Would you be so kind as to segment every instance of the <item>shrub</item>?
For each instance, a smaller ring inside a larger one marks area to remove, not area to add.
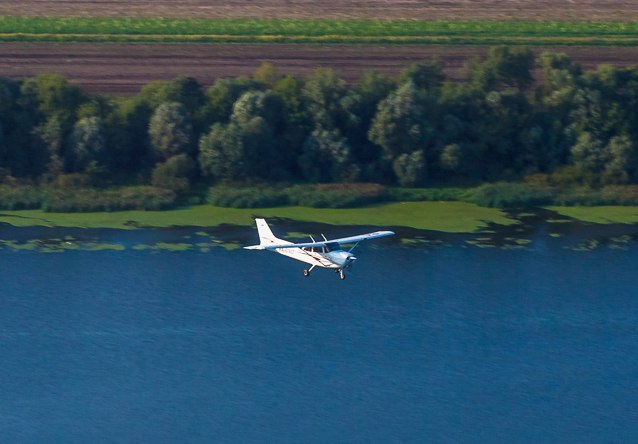
[[[630,205],[628,206],[638,205],[638,185],[628,185],[622,186],[615,185],[603,187],[600,193],[602,198],[615,205]]]
[[[147,186],[127,187],[119,189],[102,190],[90,189],[79,189],[67,191],[57,191],[50,193],[43,204],[42,209],[51,212],[89,212],[133,210],[158,210],[172,208],[175,204],[176,196],[173,191],[165,189]]]
[[[535,187],[521,183],[510,183],[500,182],[492,184],[486,184],[470,190],[466,194],[463,200],[474,203],[480,206],[502,208],[521,208],[546,205],[553,203],[554,199],[551,188],[541,187]]]
[[[208,202],[212,204],[224,207],[245,208],[260,208],[293,205],[322,208],[339,208],[356,207],[389,200],[391,197],[386,187],[378,184],[368,183],[348,183],[342,184],[299,185],[278,188],[270,187],[254,187],[234,188],[226,186],[216,186],[209,189]]]
[[[209,189],[208,199],[208,203],[222,207],[241,208],[263,208],[281,206],[289,204],[288,196],[285,191],[279,191],[273,188],[263,187],[233,188],[222,186],[216,186]]]
[[[0,185],[0,209],[5,210],[37,209],[41,207],[46,195],[42,190],[34,186],[28,185],[18,185],[14,186],[4,185]]]
[[[464,194],[467,190],[460,188],[451,188],[395,188],[390,191],[393,201],[401,201],[405,202],[412,201],[455,201],[462,200]]]
[[[357,207],[387,201],[391,198],[387,188],[382,185],[373,183],[346,183],[340,184],[300,185],[289,188],[287,191],[289,197],[290,203],[295,205],[319,208],[340,208]]]
[[[186,153],[169,158],[166,162],[158,164],[153,170],[151,184],[156,187],[173,190],[178,193],[184,193],[189,190],[191,184],[189,179],[196,167],[195,163]]]

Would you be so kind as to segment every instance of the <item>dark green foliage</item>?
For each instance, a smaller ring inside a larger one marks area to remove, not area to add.
[[[214,205],[225,207],[238,208],[264,208],[282,206],[290,204],[287,190],[280,190],[270,187],[238,187],[216,186],[209,189],[208,202]]]
[[[409,154],[405,153],[400,155],[393,161],[393,169],[398,180],[399,185],[406,187],[413,187],[425,184],[424,183],[426,178],[426,167],[423,150],[419,150]]]
[[[546,205],[551,205],[554,201],[552,189],[535,187],[526,184],[518,183],[510,183],[501,182],[497,183],[483,185],[468,191],[462,200],[474,203],[481,206],[501,208],[522,208]]]
[[[234,104],[241,95],[247,91],[260,89],[261,85],[255,80],[245,77],[232,78],[234,79],[224,78],[216,80],[212,87],[209,88],[206,93],[206,102],[202,111],[203,120],[210,125],[215,122],[228,122],[233,108]]]
[[[0,210],[41,209],[52,212],[83,212],[132,210],[136,209],[153,210],[169,209],[175,205],[176,194],[169,190],[147,186],[127,187],[115,189],[103,190],[79,188],[51,189],[47,190],[31,185],[0,185]]]
[[[409,81],[413,83],[417,89],[430,90],[440,88],[445,78],[440,63],[435,60],[428,62],[418,63],[410,65],[402,70],[399,80],[400,84],[403,84]]]
[[[153,170],[151,184],[156,187],[173,190],[177,193],[184,193],[188,191],[191,185],[191,179],[194,175],[196,168],[195,162],[186,154],[180,154],[170,158],[165,162],[157,165]]]
[[[193,134],[193,130],[190,118],[184,105],[178,102],[165,102],[158,106],[152,116],[149,123],[149,135],[152,147],[157,159],[162,160],[166,160],[175,155],[192,152],[194,147]]]
[[[88,212],[134,210],[160,210],[175,207],[176,195],[172,190],[146,186],[104,190],[90,189],[55,190],[48,193],[46,198],[42,204],[42,209],[51,212]]]
[[[304,185],[289,192],[264,188],[232,194],[228,189],[211,199],[224,205],[253,206],[287,203],[317,206],[350,206],[394,197],[382,193],[362,191],[359,181],[406,187],[441,187],[463,184],[492,183],[460,197],[489,206],[523,206],[554,202],[632,202],[630,187],[638,183],[638,69],[604,65],[587,72],[563,55],[544,53],[538,59],[543,78],[533,80],[534,56],[528,48],[497,47],[468,66],[468,81],[447,82],[437,61],[426,61],[406,67],[397,81],[373,72],[365,73],[357,83],[347,85],[334,70],[320,68],[304,79],[281,74],[272,64],[262,64],[252,76],[218,80],[204,93],[197,80],[187,77],[146,85],[136,98],[88,97],[61,76],[43,75],[20,81],[0,79],[0,169],[19,183],[68,189],[149,184],[181,194],[221,184],[291,183]],[[514,184],[534,175],[545,178],[545,183]],[[448,197],[447,191],[426,191],[422,198]],[[311,183],[352,184],[323,186],[317,192]],[[31,197],[14,205],[34,206]]]
[[[393,92],[385,99],[379,103],[377,113],[370,129],[369,136],[370,140],[383,148],[385,154],[393,158],[403,154],[407,154],[424,147],[432,135],[433,129],[424,116],[423,102],[419,92],[413,82],[409,81]]]
[[[367,183],[351,183],[349,184],[320,184],[309,186],[299,186],[291,187],[288,191],[291,204],[295,205],[320,208],[343,208],[363,206],[386,201],[390,198],[387,188],[379,184]]]
[[[299,165],[304,178],[310,182],[344,182],[353,181],[358,178],[358,167],[349,163],[350,159],[350,147],[347,141],[337,129],[328,130],[319,125],[310,135],[306,140],[302,153],[299,158]]]
[[[38,187],[30,185],[23,185],[19,186],[13,185],[0,185],[0,210],[7,210],[37,209],[41,208],[43,203],[46,199],[46,193]]]
[[[390,200],[391,196],[387,188],[379,184],[365,183],[351,183],[349,184],[330,184],[300,185],[277,187],[264,186],[256,187],[239,187],[215,186],[210,189],[208,200],[211,204],[227,207],[242,208],[260,208],[292,205],[321,208],[343,208],[363,206]]]
[[[467,189],[450,187],[433,187],[429,188],[394,188],[390,190],[390,200],[402,202],[419,201],[460,201],[464,200]]]
[[[104,163],[106,142],[105,137],[104,125],[99,117],[87,117],[77,121],[71,135],[69,149],[67,157],[68,171],[80,172],[86,170],[92,164]]]
[[[490,90],[499,88],[514,87],[521,89],[527,89],[533,82],[533,78],[531,72],[534,65],[534,55],[530,48],[513,48],[502,46],[490,48],[489,54],[486,60],[475,63],[471,68],[470,76],[473,82],[483,90]]]

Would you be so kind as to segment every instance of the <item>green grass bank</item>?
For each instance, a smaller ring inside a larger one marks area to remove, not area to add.
[[[350,209],[325,209],[302,207],[290,207],[243,209],[216,207],[211,205],[200,205],[182,209],[163,211],[130,211],[87,213],[52,213],[36,210],[0,211],[0,223],[7,223],[14,226],[30,226],[131,229],[139,226],[156,227],[185,226],[212,227],[224,224],[252,226],[254,217],[278,217],[307,222],[314,222],[338,225],[364,225],[385,227],[398,226],[445,232],[471,233],[486,227],[490,223],[505,225],[515,224],[517,221],[508,217],[502,210],[482,207],[472,204],[460,202],[402,202]]]
[[[56,227],[100,228],[133,229],[139,227],[163,227],[180,226],[213,227],[225,224],[243,226],[252,226],[254,217],[285,218],[305,222],[315,222],[336,225],[360,225],[386,227],[403,227],[452,233],[473,233],[485,228],[491,223],[502,225],[511,225],[519,222],[500,209],[481,207],[471,203],[457,202],[398,202],[358,208],[343,209],[313,208],[293,206],[270,208],[241,209],[202,205],[182,209],[159,211],[128,211],[81,213],[53,213],[35,210],[0,211],[0,222],[19,227],[33,226]],[[562,207],[552,206],[545,208],[561,215],[583,222],[602,224],[638,224],[638,207],[626,206]]]
[[[546,208],[559,214],[583,222],[602,224],[638,224],[638,207],[634,206],[605,206],[583,207],[575,207],[573,206],[567,207],[550,206]]]
[[[2,16],[0,20],[0,41],[117,42],[222,42],[267,43],[271,42],[292,43],[328,43],[363,44],[367,43],[458,44],[495,45],[499,44],[548,45],[638,45],[638,22],[500,20],[413,20],[397,19],[391,20],[355,19],[253,19],[245,18],[211,19],[129,18],[92,18],[22,17]]]

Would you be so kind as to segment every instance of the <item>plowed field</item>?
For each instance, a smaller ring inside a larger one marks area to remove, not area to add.
[[[638,19],[638,8],[635,0],[260,0],[182,0],[178,1],[156,0],[0,0],[0,15],[65,16],[89,16],[93,17],[116,16],[151,16],[211,18],[215,17],[340,18],[404,18],[427,19],[534,19],[621,20],[626,21]]]
[[[394,77],[407,64],[436,57],[441,61],[449,78],[458,79],[463,77],[463,66],[469,58],[486,54],[488,48],[475,46],[369,45],[272,45],[216,44],[212,45],[198,44],[36,44],[0,43],[0,75],[19,78],[44,73],[60,73],[90,92],[121,94],[136,94],[142,85],[154,80],[170,80],[179,75],[192,75],[205,85],[210,85],[216,78],[251,74],[262,61],[273,62],[284,73],[307,75],[320,66],[335,68],[344,79],[354,82],[364,70],[373,69]],[[619,66],[638,65],[638,47],[619,48],[562,47],[545,49],[565,52],[588,69],[600,63],[609,63]],[[544,48],[536,48],[535,52],[542,52]]]

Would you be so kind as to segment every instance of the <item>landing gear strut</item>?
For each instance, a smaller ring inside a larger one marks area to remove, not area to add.
[[[339,269],[339,276],[341,280],[343,280],[347,277],[346,276],[343,270],[341,269]]]
[[[313,269],[314,269],[316,265],[312,265],[309,269],[304,269],[303,271],[303,275],[306,277],[308,277]]]

